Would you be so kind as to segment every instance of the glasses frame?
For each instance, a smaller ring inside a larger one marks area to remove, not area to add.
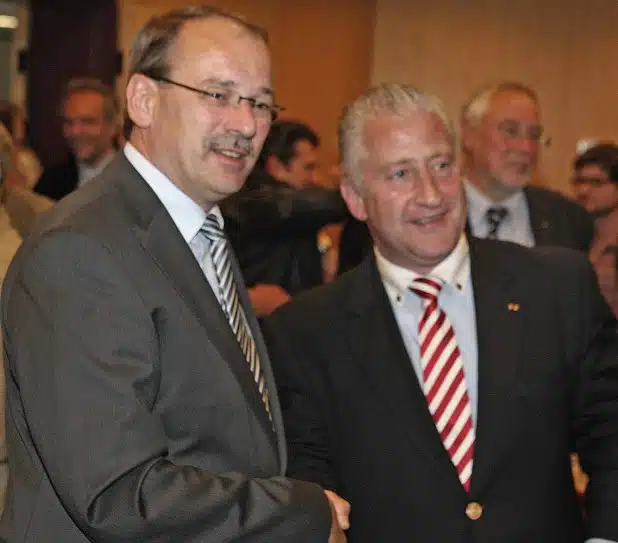
[[[217,93],[194,87],[168,78],[163,76],[154,76],[146,74],[141,74],[157,82],[169,84],[195,93],[204,96],[214,99]],[[286,107],[276,104],[269,105],[271,112],[271,123],[276,121],[280,113],[285,111]],[[254,98],[246,97],[239,94],[236,105],[240,105],[241,101],[246,101],[250,105],[253,111],[258,101]]]

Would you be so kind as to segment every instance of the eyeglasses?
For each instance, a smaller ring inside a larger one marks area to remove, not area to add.
[[[612,182],[609,178],[591,177],[580,177],[576,176],[571,179],[571,184],[574,186],[580,186],[587,185],[593,188],[598,188],[606,185]]]
[[[254,98],[242,96],[236,92],[227,89],[213,90],[206,90],[197,88],[163,77],[154,77],[147,74],[143,74],[151,79],[158,82],[173,85],[190,91],[198,94],[205,98],[206,102],[214,107],[223,108],[227,108],[239,106],[243,100],[249,104],[256,119],[265,122],[274,122],[277,118],[280,112],[284,111],[285,107],[275,104],[271,104]]]
[[[497,128],[505,140],[513,140],[519,138],[527,139],[531,142],[538,143],[541,141],[543,134],[543,129],[540,125],[524,123],[508,120],[504,120],[498,124]]]

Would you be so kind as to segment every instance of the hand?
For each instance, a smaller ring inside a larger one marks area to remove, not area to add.
[[[333,492],[326,489],[325,491],[330,503],[338,525],[341,530],[347,530],[350,526],[349,517],[351,506],[348,502]]]
[[[275,284],[258,284],[253,287],[248,289],[249,297],[254,310],[258,317],[263,317],[268,315],[280,306],[290,300],[289,294],[279,286]]]
[[[336,278],[339,266],[339,252],[337,248],[333,246],[324,253],[323,252],[322,257],[323,279],[324,283],[328,283]]]
[[[340,527],[339,515],[333,503],[329,497],[329,503],[331,508],[332,516],[331,530],[329,536],[328,543],[347,543],[347,539],[345,534],[341,526]]]

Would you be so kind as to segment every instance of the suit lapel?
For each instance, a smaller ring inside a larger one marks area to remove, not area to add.
[[[556,226],[550,219],[551,215],[551,210],[547,209],[542,200],[535,198],[534,189],[527,187],[523,189],[526,198],[529,214],[530,223],[534,238],[535,245],[551,245],[557,239],[555,230]]]
[[[499,449],[504,440],[501,436],[505,419],[504,414],[509,402],[513,385],[523,354],[523,346],[525,342],[523,322],[520,311],[521,293],[517,292],[517,282],[516,271],[496,261],[496,251],[486,251],[489,241],[470,238],[471,270],[475,303],[478,353],[478,387],[477,420],[474,467],[471,482],[473,492],[479,489],[487,482],[490,470],[497,462]]]
[[[176,227],[171,217],[154,193],[122,154],[108,168],[107,172],[110,178],[123,179],[119,186],[124,195],[128,205],[128,210],[135,215],[134,232],[144,249],[152,258],[180,297],[200,322],[205,332],[204,337],[229,365],[236,377],[249,403],[275,446],[276,442],[268,416],[265,410],[258,390],[241,349],[221,307],[193,254]],[[251,315],[245,293],[242,292],[241,300],[246,314]],[[236,280],[240,279],[235,261],[234,260]],[[239,284],[239,291],[244,290],[242,280]],[[251,331],[256,335],[256,327]]]
[[[403,429],[402,434],[410,436],[410,443],[426,457],[428,464],[434,467],[437,473],[459,486],[456,471],[442,443],[428,408],[425,396],[420,385],[401,336],[394,314],[378,272],[374,257],[373,253],[354,271],[357,279],[350,290],[354,294],[349,296],[350,303],[346,309],[348,320],[345,329],[346,339],[360,374],[367,386],[383,405],[394,422]]]

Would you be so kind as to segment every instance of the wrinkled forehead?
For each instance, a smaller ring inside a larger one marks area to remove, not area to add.
[[[384,157],[419,159],[431,154],[440,153],[451,153],[453,149],[453,142],[449,131],[444,122],[437,113],[417,109],[400,114],[391,113],[381,114],[367,120],[364,127],[363,144],[368,155],[375,153]]]
[[[523,92],[513,91],[502,91],[494,95],[491,99],[488,106],[487,112],[485,117],[490,120],[509,120],[518,121],[536,124],[540,123],[540,109],[536,101],[530,96]]]
[[[258,89],[272,87],[270,54],[267,46],[263,40],[238,24],[218,17],[214,17],[207,19],[190,21],[183,26],[175,43],[169,52],[168,61],[171,74],[185,75],[192,78],[192,82],[215,79],[230,82],[240,87]]]
[[[64,116],[67,117],[79,115],[83,115],[102,116],[104,113],[104,97],[98,92],[87,90],[81,90],[71,94],[66,100],[64,110]]]

